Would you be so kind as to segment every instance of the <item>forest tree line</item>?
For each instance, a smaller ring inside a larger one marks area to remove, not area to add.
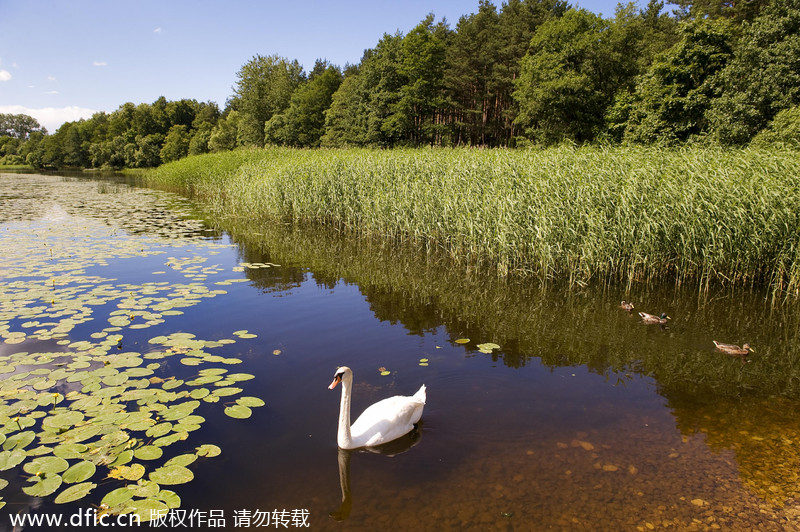
[[[644,7],[620,3],[614,16],[607,19],[561,0],[508,0],[500,6],[481,0],[477,12],[461,17],[454,27],[429,15],[407,33],[386,34],[354,65],[336,66],[320,59],[308,73],[297,61],[281,57],[256,55],[237,72],[233,93],[222,110],[215,102],[157,100],[151,104],[125,103],[112,113],[99,112],[89,119],[65,123],[52,135],[25,115],[0,115],[0,164],[27,164],[37,167],[151,167],[194,154],[230,150],[243,146],[343,147],[458,146],[510,147],[564,143],[658,143],[713,142],[729,146],[776,142],[800,145],[800,0],[678,0],[678,9],[667,12],[662,1],[652,0]]]

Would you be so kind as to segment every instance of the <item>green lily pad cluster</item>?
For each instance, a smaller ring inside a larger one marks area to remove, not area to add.
[[[210,353],[214,349],[256,336],[246,331],[236,331],[233,338],[203,340],[188,332],[170,332],[167,320],[208,299],[225,295],[225,290],[208,288],[205,281],[224,272],[223,267],[206,263],[224,244],[200,237],[202,224],[164,209],[170,195],[132,188],[121,194],[102,194],[94,183],[43,177],[0,176],[0,187],[14,200],[0,202],[0,335],[0,471],[13,471],[28,479],[22,491],[32,497],[54,497],[55,504],[74,502],[96,492],[101,478],[116,479],[116,483],[103,482],[102,512],[135,512],[148,521],[152,509],[164,510],[180,506],[180,496],[163,486],[179,485],[193,480],[192,463],[219,455],[222,451],[215,444],[199,442],[195,453],[177,454],[169,451],[176,443],[190,439],[205,424],[204,409],[221,408],[230,417],[244,419],[265,402],[255,397],[243,397],[241,383],[255,378],[251,374],[230,372],[228,368],[243,360]],[[154,282],[125,283],[103,273],[111,261],[136,260],[165,254],[165,271],[151,272],[161,278]],[[125,350],[126,338],[136,330],[152,327],[169,332],[150,339],[145,352]],[[199,366],[191,378],[179,378],[170,372],[169,357],[175,357],[184,366]],[[180,282],[166,281],[170,270],[183,276]],[[0,491],[9,483],[0,479]]]
[[[252,408],[264,405],[263,401],[254,397],[241,397],[231,401],[244,390],[234,385],[254,378],[252,374],[230,372],[224,368],[203,368],[189,381],[155,375],[161,364],[146,361],[145,356],[160,356],[159,351],[143,355],[132,352],[119,353],[103,364],[90,363],[88,368],[70,366],[71,352],[36,353],[17,353],[6,357],[21,367],[38,368],[12,374],[0,384],[0,472],[20,466],[29,475],[29,484],[22,489],[27,495],[39,497],[56,495],[55,503],[70,502],[87,495],[98,486],[91,479],[107,477],[126,483],[137,482],[136,487],[128,490],[131,496],[122,501],[107,505],[111,511],[137,511],[163,503],[167,507],[177,499],[172,492],[164,493],[158,486],[179,484],[190,481],[193,476],[187,468],[196,458],[183,455],[166,459],[170,446],[191,437],[207,420],[197,413],[202,401],[209,403],[225,401],[225,413],[234,418],[248,418]],[[216,446],[206,444],[199,447],[198,456],[211,457],[220,454]],[[139,490],[149,496],[138,496]]]
[[[494,350],[499,349],[501,346],[495,343],[488,343],[478,344],[478,348],[479,352],[486,354],[491,354]]]
[[[254,263],[248,262],[242,262],[238,265],[242,268],[255,269],[269,268],[274,267],[279,267],[279,265],[273,263],[255,262]]]

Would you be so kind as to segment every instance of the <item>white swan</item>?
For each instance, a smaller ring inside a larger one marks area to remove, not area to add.
[[[426,399],[426,388],[424,384],[413,396],[396,396],[384,399],[368,407],[354,423],[350,425],[350,411],[353,376],[350,368],[344,366],[337,369],[329,389],[334,389],[341,381],[342,387],[337,442],[340,449],[352,449],[376,446],[392,441],[410,432],[421,417]]]

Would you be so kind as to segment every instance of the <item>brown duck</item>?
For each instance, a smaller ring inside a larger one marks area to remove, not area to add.
[[[638,312],[640,316],[645,323],[666,324],[668,319],[672,319],[665,313],[663,313],[659,316],[646,313],[642,312]]]
[[[634,309],[634,303],[622,300],[620,305],[622,309],[627,311],[630,312]]]
[[[712,341],[718,350],[726,353],[730,355],[739,356],[746,356],[754,350],[747,342],[741,348],[737,345],[731,344],[726,344],[715,341]]]

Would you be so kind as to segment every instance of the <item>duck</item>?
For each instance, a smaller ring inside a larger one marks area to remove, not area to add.
[[[353,372],[348,366],[342,366],[336,370],[333,380],[328,388],[332,391],[340,382],[342,386],[337,438],[338,447],[344,450],[378,446],[396,440],[412,431],[421,418],[426,401],[426,387],[423,383],[414,396],[393,396],[374,403],[365,410],[351,426],[350,422],[351,398],[353,379]]]
[[[663,313],[659,316],[654,315],[642,312],[638,312],[640,316],[645,323],[649,323],[666,324],[668,320],[672,318],[665,313]]]
[[[739,345],[721,343],[716,341],[712,341],[717,349],[730,355],[746,357],[750,352],[755,351],[747,342],[741,347],[737,346]]]
[[[627,311],[630,312],[634,309],[634,303],[622,300],[620,305],[622,309]]]

